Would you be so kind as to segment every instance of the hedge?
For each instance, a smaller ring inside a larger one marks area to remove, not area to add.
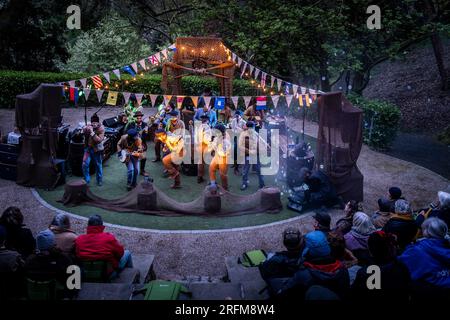
[[[78,79],[91,76],[91,75],[80,73],[59,73],[39,72],[17,71],[8,71],[0,70],[0,108],[13,108],[15,105],[15,96],[21,94],[31,92],[42,83],[52,83]],[[146,74],[143,76],[138,75],[134,80],[129,74],[122,74],[120,81],[112,74],[111,74],[112,89],[118,86],[117,90],[122,91],[163,94],[163,92],[160,86],[161,82],[161,74]],[[206,77],[187,76],[182,79],[182,85],[184,94],[189,95],[200,95],[205,87],[209,87],[216,93],[220,93],[218,81],[212,78]],[[233,95],[256,95],[256,90],[247,80],[235,79],[233,83]],[[89,98],[89,103],[98,104],[96,96],[92,93]],[[106,100],[106,93],[102,100]],[[103,78],[104,84],[108,83]]]
[[[397,132],[401,115],[399,108],[395,105],[387,102],[375,100],[368,100],[359,95],[352,94],[347,97],[354,105],[362,109],[364,114],[364,125],[363,130],[364,142],[371,147],[377,150],[386,150],[390,148],[396,137]]]

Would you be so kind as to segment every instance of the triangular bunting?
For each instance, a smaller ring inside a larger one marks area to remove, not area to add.
[[[86,102],[88,100],[91,90],[89,89],[85,89],[87,88],[83,89],[83,91],[85,98]]]
[[[255,68],[255,72],[254,79],[257,79],[260,72],[260,69]]]
[[[250,75],[251,77],[254,69],[254,66],[252,65],[251,64],[249,69],[250,71]]]
[[[101,101],[103,94],[104,90],[96,90],[96,94],[99,102],[101,102]]]
[[[79,80],[81,83],[84,89],[85,88],[86,88],[87,79],[85,78]]]
[[[271,85],[272,89],[274,86],[274,82],[276,78],[272,76],[271,77]]]
[[[142,97],[143,99],[144,94],[140,93],[136,93],[134,94],[139,106],[141,105]]]
[[[156,100],[158,96],[159,95],[152,95],[154,94],[150,95],[150,99],[152,104],[152,107],[156,107],[155,102],[156,104]]]
[[[245,107],[248,107],[251,101],[252,97],[253,96],[243,96],[244,101],[245,105]]]
[[[161,51],[162,58],[163,56],[167,61],[168,58],[167,49],[165,49]]]
[[[236,54],[234,53],[232,53],[232,61],[235,62],[236,60]]]
[[[124,98],[125,104],[128,104],[129,98],[130,100],[131,93],[129,92],[122,92],[122,94]]]
[[[193,103],[195,108],[197,108],[198,102],[199,97],[197,96],[190,96],[191,99]]]
[[[131,64],[131,65],[133,69],[137,74],[138,70],[138,67],[136,62],[134,63]]]
[[[293,95],[286,95],[285,97],[287,105],[287,107],[289,107],[292,101],[293,97]]]
[[[119,69],[115,69],[114,71],[113,69],[113,72],[119,80],[121,79],[120,70]]]
[[[232,96],[231,99],[236,109],[238,108],[238,102],[239,96]]]
[[[103,75],[109,84],[110,82],[110,76],[109,72],[105,72],[104,74],[103,72]]]
[[[281,79],[277,78],[276,77],[278,91],[281,91],[282,81]]]
[[[75,80],[72,80],[68,82],[70,87],[75,87]]]
[[[204,96],[202,97],[205,103],[205,107],[206,105],[209,109],[210,102],[212,97],[210,96]]]
[[[153,65],[159,65],[160,63],[159,55],[153,54],[155,55],[153,55],[148,58],[150,63]]]
[[[301,94],[305,94],[306,92],[306,88],[305,87],[301,87]]]
[[[247,64],[248,66],[247,62],[244,61],[244,66],[241,72],[240,78],[241,77],[242,78],[247,68]]]
[[[293,88],[293,94],[297,94],[298,90],[298,85],[293,84],[292,86]]]
[[[272,96],[271,96],[274,107],[275,108],[276,108],[280,97],[279,95],[274,95]]]
[[[145,59],[143,59],[139,61],[140,66],[141,65],[144,70],[148,69],[146,68]]]
[[[242,63],[242,58],[238,57],[237,61],[238,65],[238,67],[240,67]]]
[[[177,108],[180,109],[181,109],[185,96],[177,96]]]
[[[170,101],[172,97],[172,95],[164,95],[164,104],[167,105]]]

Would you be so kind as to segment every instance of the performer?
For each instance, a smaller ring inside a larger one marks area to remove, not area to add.
[[[232,112],[228,102],[227,102],[224,107],[224,109],[219,111],[218,122],[220,122],[226,125],[228,124],[231,118]]]
[[[258,132],[260,128],[262,128],[265,117],[265,113],[264,110],[256,110],[256,104],[252,104],[254,105],[251,105],[246,109],[244,113],[244,117],[246,121],[251,121],[255,123],[255,128]]]
[[[83,130],[85,137],[85,146],[83,158],[82,168],[84,180],[88,185],[90,182],[90,162],[92,158],[95,164],[97,185],[102,187],[102,180],[103,176],[102,167],[102,162],[104,147],[103,142],[105,138],[105,131],[104,126],[100,124],[100,120],[96,113],[91,118],[91,124],[84,127]]]
[[[195,134],[195,143],[197,150],[200,154],[200,159],[199,159],[197,175],[197,183],[204,183],[204,177],[205,163],[203,157],[204,153],[208,148],[208,146],[211,141],[211,132],[210,127],[208,123],[209,118],[208,114],[202,114],[200,118],[202,122],[201,125],[196,127],[197,131]]]
[[[126,133],[130,129],[135,129],[138,133],[138,134],[142,141],[142,145],[143,149],[142,156],[140,162],[140,174],[146,177],[147,173],[145,170],[147,145],[149,127],[143,120],[143,114],[141,111],[137,111],[134,115],[136,121],[128,124],[126,128]]]
[[[242,181],[241,190],[247,189],[249,184],[248,175],[251,166],[250,161],[250,155],[257,155],[257,163],[252,165],[258,176],[259,184],[259,188],[263,188],[265,186],[263,178],[261,174],[261,166],[260,162],[259,153],[260,138],[258,133],[255,129],[255,123],[249,120],[244,127],[244,132],[240,134],[239,139],[239,146],[242,152],[244,152],[245,158],[245,163],[243,169]]]
[[[169,113],[170,117],[167,122],[166,125],[165,129],[167,132],[171,132],[173,133],[177,130],[183,134],[184,134],[185,126],[184,122],[179,119],[179,114],[178,112],[174,110]]]
[[[139,170],[140,160],[142,156],[143,152],[142,141],[135,129],[129,129],[126,135],[123,135],[117,144],[117,149],[119,158],[121,155],[121,151],[124,150],[127,152],[127,158],[125,162],[127,169],[127,190],[129,191],[135,187],[137,183],[137,178],[139,174]]]
[[[174,182],[171,186],[172,189],[177,189],[181,188],[180,167],[179,165],[173,162],[175,156],[183,157],[184,149],[184,145],[183,136],[171,133],[172,132],[167,133],[164,129],[158,129],[155,133],[157,139],[161,141],[164,145],[163,152],[164,152],[163,161],[164,168],[168,171],[170,179],[174,179]]]
[[[234,162],[233,166],[235,175],[240,175],[239,168],[239,164],[237,163],[238,143],[237,145],[239,135],[244,129],[246,123],[242,118],[242,113],[240,110],[236,110],[230,124],[234,137],[233,136],[234,150]]]
[[[228,158],[230,154],[231,148],[231,144],[226,134],[226,128],[223,124],[219,124],[214,128],[220,131],[221,135],[222,136],[214,137],[213,142],[209,145],[208,152],[214,151],[214,156],[211,162],[209,167],[209,171],[210,181],[211,185],[216,185],[216,172],[218,169],[221,180],[222,187],[226,190],[228,190],[228,179],[227,175],[228,167]]]

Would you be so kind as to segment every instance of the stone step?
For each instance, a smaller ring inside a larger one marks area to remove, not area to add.
[[[134,268],[126,268],[122,271],[120,272],[118,277],[110,281],[113,283],[118,284],[116,283],[127,284],[131,285],[134,284],[139,283],[141,276],[140,271],[136,268],[132,267]]]
[[[122,283],[88,283],[86,282],[81,284],[81,288],[76,299],[77,300],[130,300],[133,291],[134,285],[130,284]]]
[[[133,267],[139,270],[140,272],[140,278],[139,283],[147,283],[152,280],[156,279],[156,275],[155,275],[153,267],[154,261],[155,256],[150,254],[134,254],[133,252],[132,257],[133,263]]]

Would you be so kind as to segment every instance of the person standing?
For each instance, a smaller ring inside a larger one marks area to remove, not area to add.
[[[134,114],[136,121],[127,125],[126,130],[127,131],[130,129],[135,129],[138,133],[138,134],[142,141],[142,145],[143,149],[142,156],[140,160],[140,174],[146,177],[147,173],[145,170],[146,160],[147,143],[148,135],[148,127],[147,123],[143,121],[143,118],[144,114],[140,111],[138,111]]]
[[[100,124],[100,120],[96,113],[91,118],[91,124],[84,127],[83,131],[85,135],[85,146],[83,159],[82,166],[84,180],[88,185],[90,182],[90,163],[92,159],[95,164],[96,175],[97,185],[102,186],[103,175],[102,166],[103,155],[104,147],[103,142],[105,138],[105,131],[104,126]]]
[[[211,185],[216,185],[216,172],[218,169],[221,180],[222,187],[226,190],[228,190],[228,179],[227,175],[228,167],[228,159],[231,149],[231,144],[226,134],[226,129],[223,124],[219,124],[214,128],[220,132],[220,136],[216,136],[213,141],[209,146],[208,151],[214,151],[214,156],[211,162],[209,167],[209,171],[210,181]]]
[[[259,188],[263,188],[265,186],[263,178],[261,174],[261,167],[259,155],[259,150],[260,138],[258,134],[255,129],[255,123],[252,121],[248,121],[244,128],[244,132],[240,134],[239,141],[239,146],[242,152],[244,152],[245,158],[245,163],[243,169],[242,181],[241,190],[246,190],[249,184],[248,175],[251,165],[252,165],[258,176],[259,184]],[[250,164],[250,158],[256,156],[256,164]]]
[[[173,189],[177,189],[181,188],[180,169],[179,164],[174,161],[176,157],[183,157],[183,149],[184,145],[183,136],[169,132],[169,133],[162,129],[158,129],[155,134],[156,134],[156,139],[160,140],[164,145],[164,150],[163,148],[164,155],[162,160],[165,168],[169,174],[169,177],[174,180],[174,184],[170,186]]]
[[[243,121],[242,115],[242,111],[238,110],[236,110],[230,124],[233,133],[234,153],[234,162],[233,166],[235,175],[240,175],[239,168],[238,159],[237,161],[238,151],[238,138],[240,134],[244,129],[246,123],[244,119]]]
[[[120,158],[122,150],[127,151],[127,158],[125,162],[127,169],[127,190],[129,191],[136,187],[137,182],[137,178],[139,174],[140,159],[141,159],[143,153],[142,142],[141,138],[138,136],[138,132],[134,129],[129,129],[126,135],[123,135],[117,144],[118,155]]]
[[[207,114],[202,114],[201,119],[202,123],[198,126],[196,126],[195,139],[195,145],[200,155],[198,166],[197,175],[197,183],[204,183],[204,172],[205,168],[204,153],[207,151],[209,143],[211,142],[211,129],[208,123],[209,117]]]

